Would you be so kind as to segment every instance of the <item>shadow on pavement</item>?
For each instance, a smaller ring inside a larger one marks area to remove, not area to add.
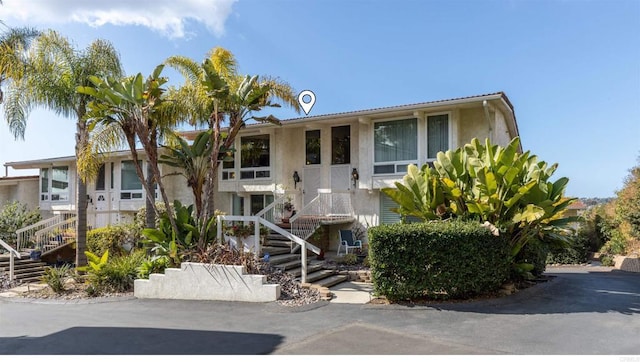
[[[75,327],[41,337],[20,337],[0,338],[0,354],[25,354],[34,355],[45,354],[49,355],[64,354],[76,355],[81,354],[121,354],[136,355],[141,354],[152,355],[156,354],[165,355],[209,355],[220,354],[235,355],[240,354],[244,355],[267,354],[271,353],[283,342],[283,336],[270,334],[169,329],[147,328],[88,327]]]
[[[578,273],[555,270],[546,274],[556,276],[550,281],[520,291],[510,296],[499,298],[456,303],[433,303],[428,306],[441,310],[499,314],[534,314],[587,313],[591,312],[604,313],[615,312],[628,315],[640,314],[640,274],[627,272],[617,271],[604,272],[594,271]]]

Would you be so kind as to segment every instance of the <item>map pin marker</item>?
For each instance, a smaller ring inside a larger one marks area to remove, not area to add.
[[[298,102],[307,116],[309,112],[310,112],[315,103],[316,99],[315,95],[312,91],[308,90],[303,90],[298,96]],[[305,96],[308,96],[309,100],[307,103],[305,100]]]

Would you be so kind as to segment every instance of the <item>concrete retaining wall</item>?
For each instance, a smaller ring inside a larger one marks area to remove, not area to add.
[[[245,274],[244,268],[239,266],[193,263],[181,263],[181,269],[173,268],[166,269],[164,274],[151,274],[148,280],[137,279],[134,283],[134,297],[139,298],[170,299],[239,301],[252,302],[268,302],[277,300],[280,296],[281,289],[279,284],[265,284],[267,276]]]
[[[634,272],[640,272],[640,258],[636,257],[632,257],[616,256],[615,259],[615,268],[620,270]]]

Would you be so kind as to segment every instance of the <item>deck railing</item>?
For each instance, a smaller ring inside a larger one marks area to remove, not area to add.
[[[353,216],[353,211],[351,203],[351,197],[349,191],[335,191],[322,189],[324,190],[318,190],[318,195],[301,210],[294,215],[290,220],[292,233],[297,236],[305,240],[310,237],[321,224],[324,220],[334,222],[342,220],[350,220]]]
[[[41,230],[64,221],[65,220],[75,216],[75,213],[65,212],[53,216],[53,217],[40,221],[36,223],[17,230],[16,233],[17,237],[17,241],[16,250],[22,250],[33,245],[30,244],[35,242],[34,238],[36,233]]]
[[[35,248],[40,250],[44,253],[68,242],[75,240],[75,233],[77,218],[75,216],[68,219],[61,221],[60,222],[39,230],[34,234]]]
[[[21,256],[20,253],[5,242],[4,241],[0,239],[0,246],[1,246],[8,251],[9,251],[9,259],[10,263],[9,268],[9,281],[13,281],[15,278],[15,269],[14,256],[21,260]]]

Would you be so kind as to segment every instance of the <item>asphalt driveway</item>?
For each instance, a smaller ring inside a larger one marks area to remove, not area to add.
[[[504,298],[462,303],[442,303],[429,306],[363,305],[326,303],[295,311],[272,303],[264,304],[160,300],[124,300],[100,303],[80,303],[22,302],[15,300],[0,300],[0,353],[5,354],[597,354],[640,355],[640,274],[615,271],[597,267],[550,268],[548,274],[556,277],[552,280]]]

